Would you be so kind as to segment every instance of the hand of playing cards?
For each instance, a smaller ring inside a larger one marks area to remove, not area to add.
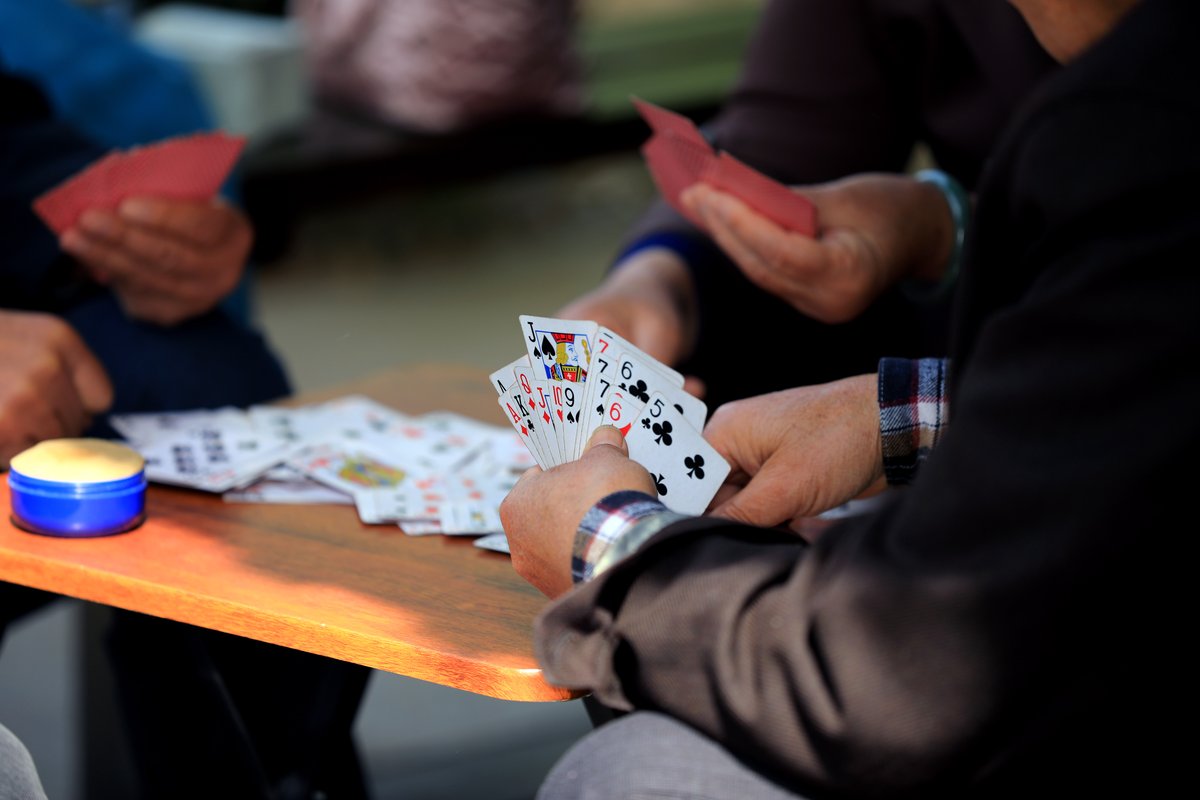
[[[671,509],[686,514],[702,514],[728,474],[730,467],[701,435],[707,414],[706,404],[683,390],[684,379],[678,372],[652,358],[610,330],[591,322],[520,316],[520,326],[528,353],[493,373],[490,381],[499,394],[499,405],[540,467],[544,469],[578,459],[593,431],[602,424],[615,425],[625,436],[631,458],[646,468],[654,478],[660,500]]]
[[[809,236],[816,236],[817,224],[815,207],[807,198],[748,166],[725,152],[716,152],[691,120],[681,115],[635,98],[633,103],[655,133],[641,150],[663,199],[699,228],[706,227],[680,202],[679,195],[694,183],[703,182],[738,198],[756,211],[782,227]]]
[[[127,197],[148,196],[185,200],[208,200],[215,195],[238,159],[245,139],[217,132],[194,134],[124,151],[112,152],[34,200],[34,210],[58,236],[73,227],[84,212],[90,209],[115,210]]]
[[[519,475],[534,463],[511,431],[444,411],[412,418],[367,398],[353,396],[315,405],[291,408],[259,406],[245,411],[233,408],[169,413],[114,415],[110,422],[145,459],[147,480],[220,493],[230,502],[329,503],[355,504],[363,523],[397,523],[409,535],[436,533],[476,535],[501,531],[498,506]]]

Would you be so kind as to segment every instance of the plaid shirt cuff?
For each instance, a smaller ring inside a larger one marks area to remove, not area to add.
[[[884,472],[889,485],[909,484],[914,478],[921,463],[935,447],[949,423],[949,410],[945,390],[947,359],[931,359],[916,360],[885,358],[879,362],[879,403]]]
[[[572,564],[573,582],[580,583],[589,580],[637,549],[642,543],[671,523],[685,517],[668,509],[655,498],[638,491],[621,491],[606,496],[587,512],[576,534]]]

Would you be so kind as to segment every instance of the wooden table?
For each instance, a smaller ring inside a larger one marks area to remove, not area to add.
[[[157,486],[148,489],[147,520],[139,529],[119,536],[74,540],[33,535],[16,529],[8,520],[9,494],[6,480],[0,493],[5,510],[0,526],[0,579],[86,600],[265,641],[502,699],[534,701],[565,700],[579,695],[545,683],[532,654],[532,620],[546,600],[515,573],[507,557],[473,547],[471,539],[439,536],[407,537],[394,526],[361,524],[352,507],[226,504],[216,495]],[[500,424],[501,420],[484,372],[471,367],[426,366],[388,371],[340,389],[296,399],[303,403],[349,393],[362,393],[407,413],[448,409]]]

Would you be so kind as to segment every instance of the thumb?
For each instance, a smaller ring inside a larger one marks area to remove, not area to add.
[[[601,425],[591,435],[584,449],[584,454],[598,447],[607,446],[617,449],[621,455],[628,456],[628,448],[623,434],[615,427],[611,425]]]
[[[105,411],[111,406],[113,399],[113,388],[103,366],[73,330],[60,341],[59,353],[67,372],[70,376],[85,409],[90,413],[99,413]]]

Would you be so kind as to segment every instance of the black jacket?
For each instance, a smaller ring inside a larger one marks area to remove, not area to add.
[[[1193,362],[1200,349],[1200,152],[1199,5],[1190,0],[1144,0],[1115,32],[1049,82],[1006,134],[984,178],[954,329],[951,428],[914,483],[875,515],[842,523],[808,547],[788,535],[705,518],[675,523],[623,563],[551,606],[538,622],[539,653],[551,681],[592,690],[616,708],[658,708],[688,722],[764,772],[813,797],[1158,796],[1189,767],[1173,723],[1190,722],[1195,700],[1183,591],[1195,516],[1195,455],[1200,449],[1200,382]]]

